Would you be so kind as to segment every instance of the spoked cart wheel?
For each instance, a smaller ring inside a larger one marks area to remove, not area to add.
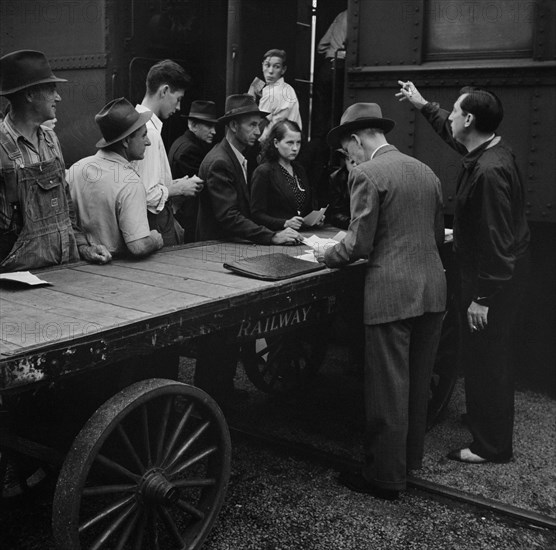
[[[431,428],[441,420],[452,395],[460,371],[461,355],[461,346],[460,323],[457,310],[453,301],[444,314],[441,335],[430,386],[430,396],[427,415],[427,429]]]
[[[252,383],[259,389],[267,393],[277,395],[290,395],[304,392],[310,384],[323,362],[326,352],[326,332],[319,325],[301,331],[259,339],[242,345],[242,360],[246,374]]]
[[[80,431],[67,455],[58,480],[53,503],[53,532],[59,548],[65,550],[123,549],[128,548],[149,550],[198,549],[209,533],[223,503],[230,474],[231,446],[228,428],[222,413],[212,398],[200,389],[174,381],[159,379],[150,379],[133,384],[112,397],[99,408]]]

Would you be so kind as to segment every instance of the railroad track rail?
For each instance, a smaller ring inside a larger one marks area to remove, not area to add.
[[[489,512],[506,519],[528,525],[552,530],[556,530],[556,518],[470,493],[413,476],[408,476],[407,483],[409,488],[424,492],[433,498],[459,502]],[[263,432],[242,427],[230,425],[230,432],[232,439],[236,438],[270,448],[274,451],[318,464],[325,467],[337,470],[360,467],[361,463],[355,460],[329,453],[308,445],[273,436]]]

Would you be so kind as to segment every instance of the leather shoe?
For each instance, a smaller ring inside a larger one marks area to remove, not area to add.
[[[448,459],[469,464],[483,464],[489,462],[488,460],[474,453],[468,448],[458,449],[450,451],[447,455]]]
[[[399,499],[400,493],[401,491],[381,488],[371,483],[364,478],[361,472],[345,471],[338,476],[338,482],[349,489],[356,492],[370,495],[381,499],[393,501]]]

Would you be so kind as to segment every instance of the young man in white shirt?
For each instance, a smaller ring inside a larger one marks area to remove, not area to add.
[[[175,196],[194,197],[202,190],[202,180],[194,176],[172,179],[171,171],[161,134],[163,121],[180,109],[180,102],[189,83],[189,78],[181,66],[171,60],[167,59],[154,64],[148,72],[146,82],[146,92],[141,104],[135,107],[138,112],[152,111],[153,115],[147,124],[148,136],[151,145],[146,151],[144,159],[137,163],[137,170],[146,188],[148,217],[151,229],[156,229],[162,234],[165,247],[183,243],[183,230],[175,219],[170,199]]]

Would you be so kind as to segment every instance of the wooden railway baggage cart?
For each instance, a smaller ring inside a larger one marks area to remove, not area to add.
[[[48,472],[58,472],[52,512],[54,537],[60,549],[150,548],[201,548],[223,504],[230,472],[231,448],[227,423],[215,400],[198,388],[159,376],[168,370],[164,362],[200,337],[217,332],[235,335],[244,348],[263,338],[275,347],[263,355],[278,366],[277,372],[290,383],[309,379],[324,355],[319,327],[343,304],[346,293],[362,282],[364,263],[339,270],[326,269],[279,281],[265,281],[237,276],[222,266],[226,262],[273,252],[298,255],[302,247],[274,249],[246,244],[212,242],[169,248],[143,260],[122,259],[103,266],[80,263],[44,270],[37,274],[52,285],[30,288],[3,285],[0,291],[0,485],[3,499],[30,491]],[[287,333],[293,330],[303,338],[294,340]]]

